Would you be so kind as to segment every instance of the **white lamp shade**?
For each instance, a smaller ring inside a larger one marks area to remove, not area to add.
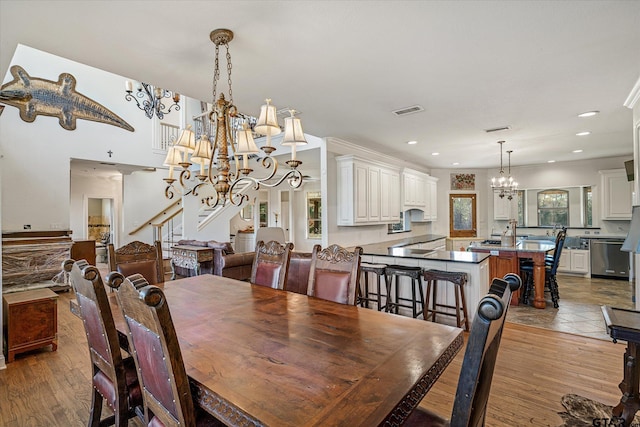
[[[237,131],[237,145],[236,154],[250,154],[259,153],[259,150],[255,143],[250,129],[247,129],[245,124],[244,129]]]
[[[197,143],[194,151],[191,157],[191,161],[194,163],[199,163],[202,161],[209,161],[212,155],[212,147],[207,135],[203,134]]]
[[[181,152],[176,149],[175,146],[173,146],[169,148],[168,152],[163,164],[165,166],[179,166],[182,161],[182,157]]]
[[[191,131],[191,124],[185,129],[183,130],[174,146],[177,150],[186,152],[191,154],[195,149],[195,135],[193,131]]]
[[[266,135],[271,135],[271,136],[280,134],[281,130],[278,124],[277,119],[277,114],[276,107],[270,104],[271,99],[266,99],[267,104],[261,106],[261,110],[256,126],[254,127],[254,131],[259,134]]]
[[[291,117],[286,117],[284,120],[285,125],[284,136],[281,145],[285,146],[300,145],[307,144],[302,128],[301,124],[300,119],[296,118],[292,115]]]

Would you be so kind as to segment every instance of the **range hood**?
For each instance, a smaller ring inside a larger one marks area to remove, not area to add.
[[[633,206],[632,217],[629,232],[620,250],[622,251],[629,252],[640,253],[640,206]]]

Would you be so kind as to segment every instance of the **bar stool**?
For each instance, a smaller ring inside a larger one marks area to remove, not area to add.
[[[386,264],[381,264],[361,263],[360,268],[361,274],[364,279],[364,286],[361,286],[361,281],[358,282],[358,298],[357,302],[363,307],[369,308],[369,302],[377,302],[377,311],[381,311],[382,308],[386,308],[386,302],[384,307],[381,302],[382,295],[386,297],[388,296],[381,293],[381,278],[384,277],[385,281],[385,291],[387,287],[386,283],[388,279],[385,274]],[[369,282],[368,278],[370,274],[376,274],[376,292],[371,292],[369,289]]]
[[[469,329],[468,317],[463,288],[468,279],[467,273],[461,272],[451,272],[432,269],[424,271],[423,276],[426,283],[426,297],[424,307],[424,319],[436,322],[436,314],[456,317],[456,326],[461,328],[464,324],[464,328],[467,332]],[[455,306],[443,304],[437,302],[437,291],[438,281],[443,281],[455,285],[454,291],[455,299]],[[452,309],[456,312],[440,310],[438,308]]]
[[[385,270],[385,276],[387,276],[387,295],[386,312],[394,311],[397,315],[399,307],[407,308],[411,309],[414,318],[423,313],[424,299],[422,284],[422,267],[395,265],[389,265]],[[399,290],[400,277],[409,277],[411,280],[411,298],[400,297]],[[391,290],[395,280],[395,301],[392,297]],[[404,304],[400,301],[407,302],[411,304]]]

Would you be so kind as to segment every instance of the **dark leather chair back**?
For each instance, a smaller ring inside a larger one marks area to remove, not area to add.
[[[292,252],[290,256],[289,268],[284,289],[288,291],[306,295],[308,288],[309,276],[311,265],[312,253],[300,252]]]
[[[258,285],[270,287],[276,289],[283,289],[286,281],[290,258],[291,251],[293,248],[293,243],[281,244],[276,241],[271,241],[267,242],[259,241],[256,245],[255,254],[250,282]]]
[[[161,243],[157,240],[152,246],[139,241],[134,241],[115,250],[113,244],[108,244],[108,261],[110,271],[118,271],[126,277],[137,273],[143,275],[150,284],[157,284],[164,283],[164,270]]]
[[[69,274],[71,284],[75,292],[79,309],[85,330],[92,367],[92,375],[93,391],[90,420],[90,425],[96,425],[100,422],[103,398],[114,412],[117,425],[124,425],[128,419],[135,415],[135,406],[142,406],[141,393],[133,360],[131,358],[123,359],[120,348],[120,342],[106,291],[98,269],[90,265],[84,260],[66,260],[63,264],[63,270]]]
[[[494,278],[488,293],[479,303],[471,328],[459,378],[450,422],[448,423],[436,414],[420,408],[414,410],[403,425],[411,427],[437,425],[456,427],[483,427],[485,423],[485,416],[498,350],[500,345],[501,337],[512,294],[521,286],[521,278],[514,274],[507,274],[504,279]]]
[[[148,425],[179,426],[196,426],[195,408],[180,348],[169,310],[163,291],[159,288],[149,284],[140,273],[124,278],[119,272],[111,272],[107,278],[108,285],[115,289],[119,306],[124,316],[128,330],[129,343],[139,374],[139,379],[142,387],[146,421]]]
[[[322,250],[320,245],[315,245],[313,249],[307,292],[308,295],[337,302],[342,304],[355,305],[360,266],[360,259],[362,252],[362,248],[357,246],[352,253],[337,245],[332,245]]]

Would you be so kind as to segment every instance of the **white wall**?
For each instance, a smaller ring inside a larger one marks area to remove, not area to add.
[[[21,65],[30,76],[57,81],[59,73],[70,72],[77,80],[76,91],[98,102],[125,120],[136,129],[133,133],[118,127],[86,120],[77,120],[77,128],[73,131],[64,130],[55,117],[38,116],[34,122],[28,123],[21,120],[16,108],[7,105],[1,117],[0,145],[4,154],[2,161],[2,173],[7,179],[2,181],[3,203],[2,229],[6,231],[22,230],[24,224],[30,224],[33,230],[47,230],[53,227],[71,228],[70,203],[70,158],[136,165],[161,166],[164,156],[151,150],[151,136],[152,121],[146,118],[143,112],[124,99],[124,78],[119,76],[24,46],[19,44],[10,65]],[[7,73],[3,82],[11,81],[12,77]],[[111,149],[112,158],[108,153]]]

